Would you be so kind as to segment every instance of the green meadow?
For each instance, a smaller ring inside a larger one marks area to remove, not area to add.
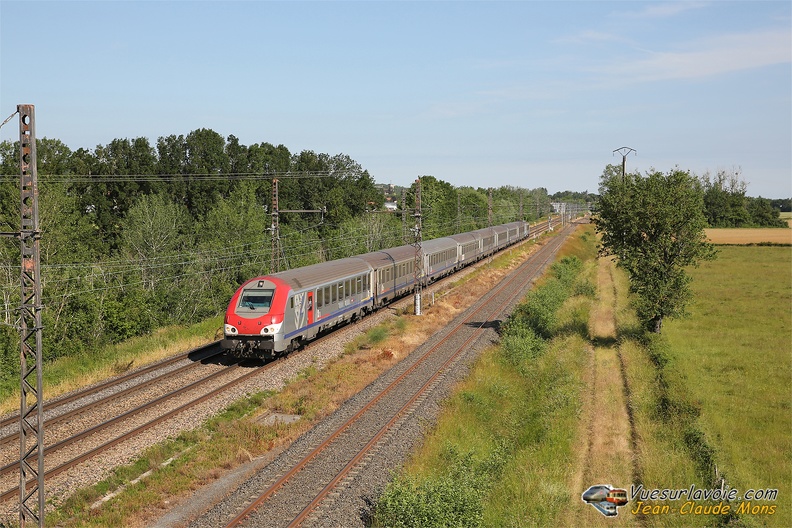
[[[713,451],[714,462],[728,484],[742,493],[749,489],[778,489],[777,511],[772,516],[740,515],[740,521],[747,526],[792,526],[792,413],[789,408],[792,397],[792,251],[787,247],[730,247],[720,247],[718,258],[691,271],[696,299],[690,308],[691,318],[667,322],[663,333],[670,346],[670,357],[692,403],[698,411],[698,426]]]

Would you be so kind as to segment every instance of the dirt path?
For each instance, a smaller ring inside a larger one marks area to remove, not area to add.
[[[627,389],[618,348],[615,315],[616,289],[612,274],[614,265],[611,259],[599,259],[597,273],[598,298],[593,308],[589,322],[589,331],[591,340],[586,400],[583,404],[578,449],[578,468],[573,485],[573,502],[566,520],[568,525],[587,526],[638,526],[637,519],[629,513],[630,503],[618,509],[618,516],[606,517],[593,506],[581,501],[581,494],[593,485],[607,485],[628,490],[633,478],[633,468],[632,429],[627,408]]]

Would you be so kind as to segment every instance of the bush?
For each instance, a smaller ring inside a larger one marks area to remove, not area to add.
[[[519,319],[515,320],[510,319],[507,323],[501,337],[502,356],[512,365],[516,366],[527,360],[533,359],[541,355],[544,351],[546,347],[546,341],[535,332],[532,327],[523,320]]]
[[[405,476],[394,479],[377,502],[373,525],[392,528],[471,527],[483,526],[483,508],[482,497],[486,487],[485,479],[475,473],[469,456],[462,457],[454,456],[454,461],[447,474],[420,479],[416,477]]]

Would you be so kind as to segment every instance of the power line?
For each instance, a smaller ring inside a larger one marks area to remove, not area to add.
[[[261,181],[270,180],[274,178],[295,180],[302,179],[341,178],[352,176],[363,176],[363,171],[331,171],[302,171],[230,173],[185,173],[163,174],[98,174],[94,175],[60,174],[43,174],[39,176],[40,183],[130,183],[159,182],[177,182],[187,179],[192,182],[199,181],[222,181],[226,180],[237,181]],[[0,182],[15,182],[16,175],[0,175]]]

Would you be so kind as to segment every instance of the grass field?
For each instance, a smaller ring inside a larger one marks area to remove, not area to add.
[[[786,247],[722,247],[717,259],[691,271],[696,296],[688,319],[668,321],[663,333],[671,346],[671,360],[680,375],[692,402],[700,411],[698,423],[714,453],[715,462],[731,486],[739,490],[772,488],[779,490],[778,511],[772,516],[740,516],[745,525],[792,526],[792,415],[790,408],[792,381],[792,252]]]

